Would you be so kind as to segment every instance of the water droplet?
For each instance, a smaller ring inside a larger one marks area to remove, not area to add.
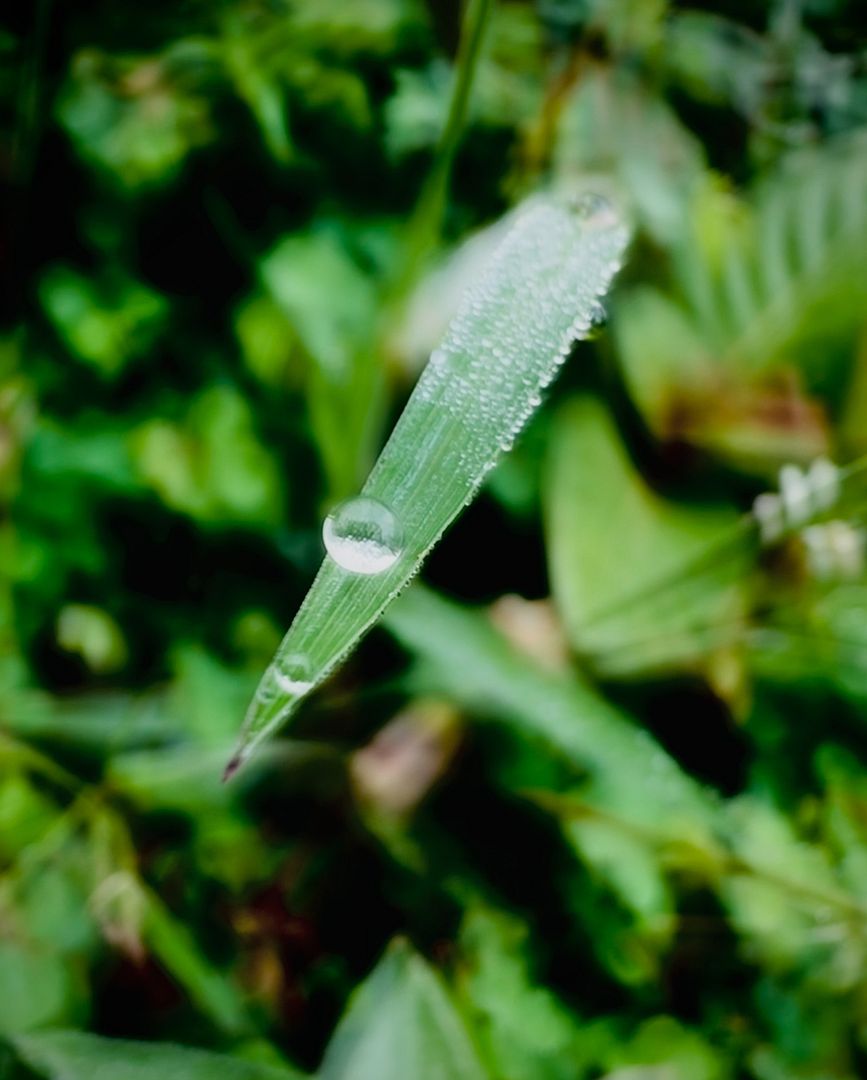
[[[607,319],[607,311],[605,307],[599,300],[593,302],[589,315],[590,326],[601,326]]]
[[[326,518],[323,527],[323,537],[328,554],[343,568],[354,573],[372,575],[388,570],[403,552],[403,531],[400,521],[390,509],[378,500],[365,496],[358,496],[339,505]]]
[[[273,665],[274,679],[279,688],[287,693],[298,696],[307,692],[312,685],[312,671],[310,663],[306,656],[299,654],[290,654],[286,656],[280,656],[276,657]]]
[[[582,220],[586,227],[599,229],[610,228],[619,224],[619,218],[613,205],[609,199],[597,193],[587,193],[576,198],[572,204],[573,211]]]

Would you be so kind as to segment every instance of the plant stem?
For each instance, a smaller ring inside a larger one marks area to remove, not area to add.
[[[391,299],[394,304],[412,288],[423,262],[439,237],[453,163],[465,124],[469,101],[487,25],[494,6],[494,0],[468,0],[464,16],[455,67],[456,73],[446,123],[437,145],[432,166],[407,226],[403,255],[392,282]]]
[[[435,151],[432,165],[407,225],[401,251],[384,286],[381,315],[369,350],[358,358],[353,393],[355,400],[366,402],[366,408],[357,410],[350,444],[358,448],[355,459],[359,464],[359,478],[363,477],[379,441],[384,417],[386,370],[388,366],[387,345],[390,329],[398,320],[405,300],[414,287],[426,259],[436,245],[440,233],[454,158],[464,129],[472,89],[486,29],[495,0],[467,0],[455,64],[455,76],[446,122]]]

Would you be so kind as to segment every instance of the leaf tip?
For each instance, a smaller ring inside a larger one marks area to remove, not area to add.
[[[243,763],[246,755],[239,749],[233,755],[227,764],[222,775],[222,783],[226,783],[230,781],[238,771]]]

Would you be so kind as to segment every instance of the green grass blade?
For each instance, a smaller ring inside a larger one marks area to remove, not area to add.
[[[384,620],[387,628],[423,665],[422,692],[444,697],[477,716],[497,719],[516,732],[546,745],[576,768],[576,777],[585,773],[585,792],[600,805],[614,810],[631,821],[659,827],[682,836],[712,835],[716,814],[714,797],[690,776],[650,735],[575,674],[555,674],[544,670],[513,647],[478,610],[467,609],[421,586],[410,591],[393,606]]]
[[[397,562],[375,576],[347,572],[328,555],[276,656],[264,675],[246,716],[237,751],[226,772],[230,776],[255,746],[285,723],[297,705],[350,651],[419,568],[426,554],[473,496],[483,480],[541,402],[541,396],[574,343],[588,332],[598,312],[599,301],[617,270],[627,242],[627,230],[612,207],[593,196],[572,207],[549,200],[535,200],[522,210],[475,287],[468,291],[439,348],[435,351],[361,493],[387,506],[398,520],[405,542]]]

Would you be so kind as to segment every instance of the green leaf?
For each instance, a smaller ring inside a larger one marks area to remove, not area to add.
[[[862,904],[867,904],[867,779],[860,764],[853,755],[837,745],[823,745],[816,754],[816,768],[825,781],[827,796],[824,806],[825,828],[831,846],[839,858],[840,875],[846,885]]]
[[[8,770],[4,761],[4,772],[0,781],[0,862],[11,861],[30,844],[38,840],[50,826],[58,812],[56,806],[22,773]]]
[[[692,225],[677,245],[675,263],[679,285],[708,341],[713,343],[723,364],[754,374],[795,356],[805,364],[815,364],[816,343],[821,342],[823,352],[842,332],[845,341],[860,323],[866,291],[860,267],[867,230],[867,142],[856,136],[790,154],[775,171],[766,176],[748,201],[737,199],[720,183],[707,183],[693,201]]]
[[[406,540],[393,566],[376,575],[353,573],[328,556],[250,706],[231,771],[260,742],[286,722],[303,696],[322,681],[378,619],[384,609],[416,573],[429,550],[475,494],[483,480],[541,402],[541,395],[576,340],[588,331],[625,248],[628,236],[618,216],[604,200],[594,200],[575,209],[542,199],[527,208],[510,231],[479,282],[470,289],[443,342],[433,356],[363,490],[363,495],[386,506]],[[305,673],[302,680],[296,675],[299,662]]]
[[[699,140],[686,128],[671,105],[659,96],[647,93],[647,83],[636,73],[629,73],[622,65],[614,79],[604,67],[592,68],[583,73],[563,109],[554,146],[553,172],[565,182],[577,175],[594,175],[603,167],[624,194],[642,227],[658,242],[668,243],[683,231],[683,206],[704,166],[704,150]],[[633,4],[623,24],[637,26]],[[652,6],[641,4],[642,12]],[[598,7],[610,11],[609,4]]]
[[[53,1023],[76,1021],[86,994],[78,972],[73,969],[68,957],[62,957],[43,944],[5,940],[0,942],[0,999],[4,1003],[0,1015],[0,1032],[7,1033],[27,1030]]]
[[[436,973],[405,942],[398,940],[391,945],[373,972],[355,993],[329,1044],[318,1076],[319,1080],[461,1080],[485,1080],[485,1073],[461,1019]]]
[[[647,487],[630,462],[607,411],[593,398],[572,401],[559,415],[553,432],[545,492],[548,545],[553,592],[573,646],[609,674],[695,662],[721,639],[701,633],[716,622],[737,632],[742,605],[737,585],[751,547],[746,541],[735,547],[729,560],[718,560],[702,574],[681,573],[736,528],[739,516],[723,508],[685,507],[666,502]]]
[[[673,891],[663,870],[659,849],[617,823],[587,815],[564,821],[564,832],[568,841],[596,878],[605,885],[609,920],[596,919],[592,945],[602,961],[623,983],[634,984],[653,982],[658,978],[660,959],[668,950],[677,927]],[[619,904],[610,904],[612,894]]]
[[[794,823],[769,801],[743,795],[727,804],[726,815],[731,845],[737,859],[732,871],[719,884],[720,894],[743,941],[768,969],[809,969],[813,978],[821,978],[838,987],[845,979],[860,980],[865,951],[859,934],[823,935],[822,929],[842,916],[864,922],[865,907],[842,886],[827,849],[804,841],[797,833]]]
[[[211,142],[217,133],[210,114],[211,104],[202,91],[202,74],[216,67],[212,48],[203,38],[180,40],[160,55],[115,58],[92,49],[82,49],[74,58],[69,79],[57,103],[57,118],[84,159],[106,173],[117,186],[131,192],[168,184],[182,168],[188,153]]]
[[[682,841],[706,837],[714,819],[714,800],[666,754],[651,736],[575,676],[552,674],[512,648],[481,614],[463,609],[418,586],[398,600],[386,617],[386,624],[398,640],[422,659],[423,692],[441,694],[484,717],[495,717],[518,732],[550,747],[587,778],[588,795],[596,805],[610,807],[639,825],[665,828]]]
[[[162,418],[150,419],[134,430],[130,442],[131,454],[141,478],[155,490],[167,505],[204,521],[231,522],[272,525],[282,520],[284,495],[280,474],[270,453],[258,440],[250,407],[238,391],[228,386],[214,385],[202,392],[191,406],[182,424],[174,423]]]
[[[48,270],[40,282],[39,292],[43,307],[67,346],[73,354],[108,378],[118,375],[128,362],[147,352],[164,326],[168,311],[168,304],[164,297],[119,271],[111,271],[99,280],[93,280],[66,266],[56,265]]]
[[[528,934],[525,926],[516,918],[477,905],[468,911],[461,929],[462,962],[459,974],[459,986],[476,1015],[484,1049],[496,1076],[509,1080],[572,1080],[579,1072],[580,1065],[593,1057],[599,1032],[589,1027],[583,1030],[578,1018],[549,990],[531,982],[527,958]]]
[[[40,1075],[50,1080],[213,1080],[216,1076],[224,1080],[297,1080],[303,1075],[293,1069],[276,1067],[245,1061],[229,1056],[167,1043],[150,1043],[106,1038],[80,1031],[45,1031],[37,1034],[15,1037],[14,1046],[21,1058]]]
[[[154,893],[149,893],[146,898],[143,933],[149,947],[164,967],[185,989],[194,1003],[221,1029],[232,1034],[244,1033],[249,1027],[246,1005],[240,990],[227,975],[216,969],[204,955],[189,928],[173,916]]]
[[[285,238],[264,258],[261,267],[262,277],[272,296],[294,326],[308,353],[315,358],[325,374],[334,381],[348,380],[352,358],[352,347],[366,336],[374,300],[372,283],[350,257],[334,230],[322,227],[309,233]]]
[[[659,1016],[649,1020],[638,1027],[631,1039],[616,1047],[610,1054],[607,1063],[617,1070],[610,1074],[609,1080],[658,1080],[727,1080],[732,1074],[729,1066],[717,1047],[713,1045],[698,1031],[687,1028],[670,1016]]]
[[[371,405],[370,377],[374,374],[370,345],[375,299],[373,282],[349,253],[338,231],[325,223],[307,233],[283,239],[260,263],[261,281],[291,326],[309,362],[306,389],[311,422],[331,490],[343,496],[356,485],[358,474],[358,458]]]

